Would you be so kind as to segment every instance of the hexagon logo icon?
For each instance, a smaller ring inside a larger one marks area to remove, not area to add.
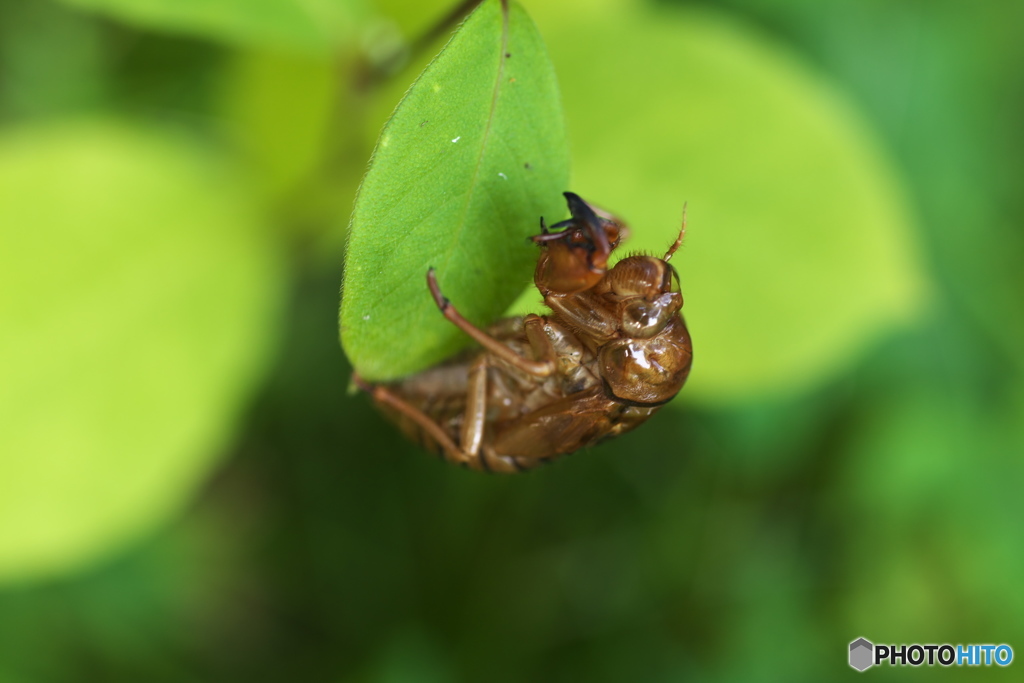
[[[849,648],[849,665],[859,671],[863,671],[873,665],[873,644],[862,637],[850,643]]]

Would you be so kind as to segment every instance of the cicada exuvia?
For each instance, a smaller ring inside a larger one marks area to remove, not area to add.
[[[669,261],[682,242],[686,224],[664,256],[630,255],[608,268],[609,257],[626,235],[623,222],[566,192],[571,218],[547,229],[541,220],[541,233],[531,238],[541,249],[533,280],[551,313],[503,319],[484,330],[467,321],[442,294],[433,268],[427,274],[427,285],[441,313],[479,345],[433,368],[394,382],[373,385],[356,376],[354,381],[412,438],[447,459],[475,469],[496,472],[519,472],[628,431],[648,419],[679,392],[688,377],[692,359],[691,339],[681,313],[683,302],[678,275]]]

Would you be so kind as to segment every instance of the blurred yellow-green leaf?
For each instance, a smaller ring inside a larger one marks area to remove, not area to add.
[[[121,123],[96,121],[31,127],[7,132],[0,141],[0,476],[0,580],[54,574],[88,562],[153,528],[187,501],[232,435],[234,423],[261,375],[276,336],[275,325],[284,282],[276,244],[252,210],[250,197],[226,169],[182,138]]]
[[[340,70],[334,60],[287,52],[267,50],[249,50],[235,53],[223,75],[222,110],[227,133],[240,149],[243,161],[254,171],[261,189],[272,199],[278,201],[317,172],[333,141],[329,138],[331,119],[343,94]]]
[[[101,13],[123,21],[158,30],[191,34],[235,43],[278,46],[320,53],[352,39],[355,33],[356,19],[363,5],[362,0],[63,0],[68,4]]]
[[[661,8],[630,0],[537,4],[536,11],[561,79],[573,155],[573,190],[623,216],[634,229],[626,248],[663,253],[678,231],[684,201],[690,206],[687,241],[674,262],[680,273],[695,350],[694,369],[683,396],[696,401],[724,402],[805,387],[846,366],[872,339],[914,313],[925,289],[911,218],[897,174],[849,100],[792,55],[759,34],[717,13]]]
[[[357,60],[351,52],[327,57],[278,50],[257,49],[234,52],[220,75],[218,109],[223,129],[243,165],[250,174],[276,224],[285,235],[315,245],[319,258],[335,263],[341,257],[352,203],[374,141],[367,141],[360,126],[365,105],[355,86],[346,80],[357,70]]]

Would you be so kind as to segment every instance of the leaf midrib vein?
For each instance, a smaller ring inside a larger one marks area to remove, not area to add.
[[[460,241],[466,226],[466,219],[479,179],[483,160],[492,128],[497,104],[503,81],[509,29],[509,9],[508,0],[501,0],[502,24],[502,32],[500,49],[498,53],[499,63],[489,111],[480,150],[477,161],[466,197],[466,201],[458,227],[454,233],[441,268],[439,270],[439,275],[446,271],[456,248]]]

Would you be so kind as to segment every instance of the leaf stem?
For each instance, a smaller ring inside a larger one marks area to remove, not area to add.
[[[433,26],[410,44],[410,53],[414,56],[426,49],[436,40],[445,33],[450,31],[483,0],[464,0],[455,6]]]
[[[443,35],[452,31],[462,19],[474,10],[484,0],[462,0],[432,26],[415,39],[395,50],[384,59],[373,65],[364,56],[356,66],[355,88],[360,91],[371,91],[398,74],[408,65],[417,62],[416,58],[423,52],[428,49]],[[503,5],[507,4],[507,0],[502,0]]]

